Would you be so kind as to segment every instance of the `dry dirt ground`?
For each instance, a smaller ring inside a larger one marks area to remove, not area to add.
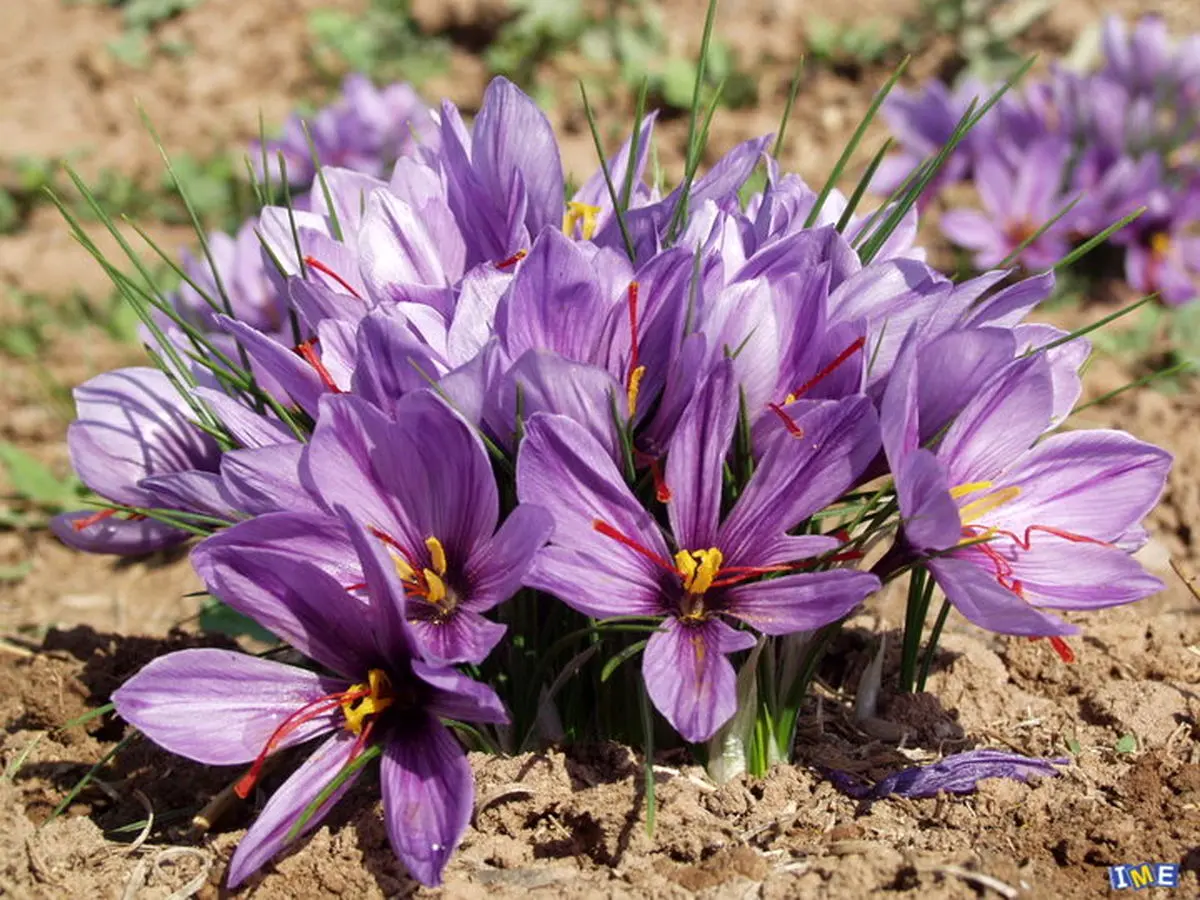
[[[507,759],[476,758],[479,809],[440,896],[688,897],[1092,897],[1107,890],[1105,865],[1148,860],[1183,864],[1181,897],[1200,893],[1200,606],[1168,567],[1200,573],[1200,446],[1192,438],[1200,396],[1194,385],[1176,393],[1141,392],[1088,410],[1085,424],[1121,426],[1176,453],[1178,462],[1164,501],[1153,517],[1145,562],[1172,585],[1161,598],[1088,617],[1075,665],[1063,665],[1044,643],[990,637],[951,619],[928,696],[882,699],[876,721],[855,725],[850,699],[875,634],[901,625],[897,599],[886,598],[855,620],[830,655],[801,734],[801,765],[716,787],[683,758],[658,759],[659,817],[653,838],[646,835],[637,760],[621,746]],[[120,741],[123,727],[106,718],[63,731],[155,653],[202,640],[171,628],[194,614],[195,579],[179,554],[121,563],[70,553],[41,532],[0,531],[0,571],[28,566],[24,577],[0,581],[0,762],[0,896],[152,898],[219,895],[224,864],[253,809],[232,807],[214,835],[191,834],[190,816],[226,787],[236,773],[206,770],[136,742],[100,770],[98,780],[43,826],[75,781]],[[305,57],[305,12],[317,6],[362,7],[351,0],[207,0],[165,28],[195,49],[137,72],[115,65],[102,45],[120,31],[116,12],[98,5],[25,0],[11,4],[1,41],[0,156],[72,154],[87,173],[114,165],[140,178],[158,178],[156,151],[142,130],[132,99],[143,102],[170,149],[201,153],[242,143],[256,133],[259,108],[274,122],[314,84]],[[893,17],[915,6],[915,0],[725,0],[718,26],[747,66],[761,60],[759,108],[718,115],[712,150],[775,127],[809,15],[845,21]],[[405,896],[417,890],[395,866],[367,782],[352,803],[247,891],[258,898]],[[56,466],[65,466],[64,427],[47,382],[68,385],[139,356],[95,329],[48,326],[37,360],[2,358],[0,436]],[[904,765],[977,745],[1072,759],[1060,777],[1029,785],[990,781],[972,798],[861,803],[845,798],[818,774],[826,766],[877,778]],[[881,80],[879,71],[845,76],[810,68],[791,125],[786,161],[814,180],[824,175]],[[0,237],[0,285],[55,297],[104,292],[104,280],[52,212],[42,211],[16,236]],[[1060,0],[1029,40],[1045,51],[1063,50],[1104,8],[1130,15],[1158,9],[1177,30],[1200,30],[1200,7],[1190,0],[1157,3]],[[569,168],[586,173],[593,156],[572,81],[584,64],[568,54],[545,67]],[[429,1],[413,7],[430,30],[496,20],[495,0]],[[478,58],[459,48],[449,74],[428,87],[469,106],[477,102],[486,76]],[[685,50],[699,41],[697,2],[669,0],[673,39]],[[1132,377],[1125,363],[1107,357],[1089,370],[1089,395],[1098,396]],[[678,120],[661,129],[665,164],[677,164],[685,128]],[[29,314],[5,292],[0,295],[0,329]],[[912,64],[913,78],[937,70],[945,51],[935,48]],[[627,108],[628,97],[602,97],[601,113],[613,117]],[[1116,748],[1129,734],[1137,741],[1130,753]]]

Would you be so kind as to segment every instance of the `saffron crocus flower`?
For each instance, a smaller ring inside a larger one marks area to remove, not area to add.
[[[940,793],[966,794],[975,792],[980,781],[990,778],[1007,778],[1026,782],[1031,777],[1052,777],[1058,775],[1057,766],[1067,765],[1070,761],[1065,758],[1046,759],[1032,758],[1005,751],[980,749],[954,754],[929,765],[909,767],[887,776],[872,787],[862,785],[856,777],[847,773],[832,771],[827,773],[838,788],[855,799],[874,800],[894,796],[913,798],[933,797]]]
[[[814,558],[837,547],[835,539],[820,535],[791,536],[788,531],[851,486],[877,450],[876,422],[870,402],[862,397],[816,405],[769,444],[741,498],[721,522],[722,467],[737,423],[738,395],[727,360],[692,402],[669,444],[663,488],[672,535],[670,546],[652,516],[634,497],[608,453],[582,426],[562,416],[538,415],[530,419],[518,459],[517,482],[520,499],[549,509],[556,525],[553,540],[538,556],[525,584],[553,594],[583,614],[599,618],[620,615],[662,617],[663,623],[645,647],[642,670],[650,700],[685,739],[696,742],[709,739],[736,711],[736,675],[728,656],[756,643],[753,630],[773,636],[814,629],[845,614],[879,585],[872,574],[842,569],[804,573]],[[770,580],[756,581],[763,574],[781,575]]]
[[[975,170],[975,182],[984,210],[952,209],[942,216],[941,228],[951,241],[973,251],[975,264],[982,269],[993,267],[1005,260],[1052,219],[1067,203],[1061,192],[1070,145],[1060,138],[1044,138],[1032,144],[1018,165],[1010,167],[997,156],[987,155],[978,161]],[[1061,219],[1020,252],[1021,261],[1030,269],[1049,269],[1066,254],[1068,247]]]
[[[394,851],[416,880],[434,886],[468,824],[473,808],[473,781],[465,753],[441,719],[502,724],[508,719],[495,692],[452,668],[421,659],[409,627],[405,591],[385,549],[345,513],[342,519],[358,552],[365,578],[365,597],[349,593],[320,567],[278,555],[268,565],[253,570],[240,555],[219,549],[209,551],[200,570],[208,588],[235,609],[253,618],[331,674],[217,649],[188,649],[155,659],[112,695],[118,714],[164,748],[200,762],[219,765],[252,764],[235,789],[245,799],[254,788],[267,759],[281,749],[321,738],[325,739],[272,796],[238,846],[226,877],[233,889],[300,836],[318,825],[358,778],[368,747],[381,747],[381,789],[387,830]]]
[[[911,92],[901,88],[893,89],[883,104],[882,115],[897,138],[901,152],[886,157],[877,171],[871,188],[878,193],[889,194],[902,184],[914,168],[938,153],[950,139],[971,102],[983,92],[981,84],[969,81],[953,92],[938,80],[930,81],[920,92]],[[951,155],[936,177],[934,192],[940,186],[955,183],[970,176],[971,157],[964,147]],[[969,133],[968,142],[974,137]]]
[[[313,146],[321,164],[348,168],[377,177],[385,177],[398,159],[411,153],[419,146],[436,147],[438,139],[437,126],[430,110],[411,86],[405,83],[395,83],[379,89],[364,75],[354,73],[345,78],[341,94],[334,102],[310,117],[294,113],[285,123],[281,138],[267,142],[265,150],[274,182],[280,178],[277,155],[282,153],[287,167],[287,179],[293,186],[307,188],[314,179]],[[263,149],[256,141],[249,156],[261,175]],[[305,133],[306,121],[312,139],[312,148]]]
[[[1163,301],[1171,305],[1179,305],[1194,300],[1200,292],[1200,237],[1196,233],[1196,225],[1200,218],[1197,205],[1200,201],[1200,179],[1186,189],[1177,190],[1173,195],[1161,187],[1151,191],[1143,199],[1148,211],[1117,236],[1117,242],[1126,244],[1125,273],[1129,284],[1137,290],[1146,293],[1158,293]]]
[[[214,515],[227,507],[216,472],[221,454],[215,441],[192,423],[193,411],[160,370],[139,367],[115,370],[92,378],[74,390],[77,418],[68,428],[67,441],[72,465],[85,485],[100,496],[119,505],[143,508],[180,508]],[[190,533],[152,519],[137,516],[129,517],[110,509],[64,513],[53,518],[50,527],[63,542],[85,551],[129,555],[147,553],[186,540]],[[180,496],[191,494],[193,502],[180,502]]]
[[[536,552],[549,538],[552,520],[544,510],[523,504],[511,513],[497,531],[500,511],[498,490],[487,451],[472,427],[431,391],[410,393],[397,402],[392,421],[360,398],[330,395],[321,402],[317,426],[300,465],[300,479],[328,513],[344,507],[387,549],[412,601],[407,606],[410,629],[424,656],[452,662],[480,663],[502,637],[505,628],[482,615],[510,597],[518,588]],[[241,541],[237,527],[210,541]],[[261,538],[245,540],[246,553]]]
[[[1050,359],[1042,353],[1017,360],[993,376],[959,412],[932,450],[920,444],[922,387],[912,353],[890,383],[880,416],[884,446],[894,476],[903,523],[903,551],[921,557],[951,603],[977,625],[998,632],[1035,636],[1074,634],[1078,629],[1044,610],[1085,610],[1132,602],[1163,589],[1161,581],[1145,572],[1122,547],[1126,536],[1136,531],[1162,492],[1170,462],[1169,454],[1119,431],[1099,430],[1044,435],[1055,415],[1055,384]]]

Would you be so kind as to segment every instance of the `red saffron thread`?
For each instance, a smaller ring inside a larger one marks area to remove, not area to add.
[[[527,251],[523,250],[519,250],[514,254],[506,259],[495,263],[496,268],[502,270],[515,266],[519,262],[527,256]]]
[[[349,294],[360,300],[364,298],[341,276],[331,268],[322,262],[310,255],[305,255],[304,262],[310,267],[324,274],[335,281],[349,292]]]
[[[790,396],[798,398],[829,376],[852,356],[865,346],[865,337],[859,337],[846,348],[831,362],[815,375],[792,392]]]
[[[315,370],[324,386],[332,393],[343,393],[334,380],[326,367],[316,353],[315,346],[320,342],[316,337],[306,340],[292,349]]]
[[[344,703],[364,698],[370,695],[370,688],[364,688],[357,691],[346,691],[323,696],[312,701],[287,717],[273,732],[252,764],[250,769],[235,785],[234,790],[238,797],[244,800],[248,797],[258,780],[267,759],[284,739],[302,725],[317,717],[336,710]]]
[[[598,532],[637,552],[672,574],[678,574],[676,567],[654,552],[601,520],[593,520],[593,528]]]
[[[799,438],[803,438],[805,433],[802,429],[778,403],[769,403],[768,407],[773,412],[782,420],[784,426],[793,437]]]

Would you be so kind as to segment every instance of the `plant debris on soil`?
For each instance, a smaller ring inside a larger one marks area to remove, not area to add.
[[[864,896],[1090,898],[1108,889],[1107,865],[1162,861],[1181,865],[1181,887],[1154,896],[1200,895],[1200,603],[1171,570],[1200,576],[1200,444],[1194,438],[1200,395],[1187,384],[1181,393],[1131,392],[1082,413],[1088,425],[1120,427],[1177,455],[1167,492],[1151,519],[1143,562],[1170,585],[1167,592],[1144,603],[1081,617],[1075,664],[1064,664],[1045,642],[988,635],[951,616],[925,695],[881,696],[874,710],[855,716],[857,679],[879,649],[873,636],[887,633],[884,684],[896,669],[903,597],[884,598],[851,621],[823,665],[799,735],[801,764],[719,786],[683,755],[656,758],[656,822],[647,834],[642,762],[630,748],[610,745],[503,758],[475,755],[476,815],[441,889],[421,895],[473,898],[554,897],[857,897]],[[226,863],[255,810],[290,767],[286,757],[251,800],[224,802],[239,770],[202,767],[134,738],[110,759],[127,730],[109,714],[63,728],[106,702],[112,690],[155,655],[189,645],[234,645],[227,639],[173,628],[198,612],[197,582],[181,552],[125,562],[71,553],[44,532],[0,531],[0,796],[0,897],[219,897]],[[163,27],[194,49],[136,72],[121,68],[104,52],[104,41],[120,32],[118,12],[95,5],[28,0],[16,6],[0,51],[8,78],[0,110],[9,156],[86,151],[84,172],[112,164],[135,177],[159,177],[156,151],[139,124],[132,97],[140,97],[171,150],[208,151],[255,136],[259,111],[278,122],[310,83],[304,48],[305,12],[324,5],[358,10],[364,3],[207,0]],[[415,892],[388,845],[373,783],[366,777],[329,821],[253,881],[246,893],[255,898],[391,897]],[[70,386],[99,371],[138,360],[137,350],[94,329],[51,326],[33,357],[2,356],[0,437],[65,473],[64,417],[54,412],[46,385]],[[776,127],[808,17],[846,21],[903,11],[875,1],[725,3],[719,32],[759,79],[759,106],[717,115],[712,152]],[[989,780],[972,796],[855,801],[838,792],[822,773],[832,768],[875,781],[902,768],[977,746],[1070,760],[1057,777],[1029,783]],[[811,71],[794,110],[785,162],[809,178],[823,178],[885,75],[868,68],[851,74]],[[0,283],[30,293],[105,292],[103,275],[69,240],[57,214],[42,208],[19,234],[0,237]],[[569,55],[549,62],[543,75],[569,170],[589,171],[594,155],[574,80],[582,63]],[[1141,13],[1144,3],[1061,0],[1038,28],[1042,47],[1061,51],[1102,12]],[[454,47],[450,72],[426,86],[468,105],[479,97],[487,73],[471,48]],[[430,27],[466,33],[474,19],[495,21],[491,2],[414,5]],[[1104,356],[1086,373],[1089,397],[1098,397],[1143,374],[1123,359]],[[683,51],[695,48],[700,26],[693,3],[662,4]],[[1157,4],[1176,31],[1200,31],[1200,5],[1181,0]],[[677,162],[687,124],[663,122],[664,166]],[[615,95],[599,108],[607,122],[627,121],[629,97]],[[938,70],[943,60],[936,46],[909,71],[916,78]],[[0,299],[0,329],[25,313],[6,293]],[[192,826],[198,812],[223,813],[208,832]],[[89,784],[54,815],[80,779],[102,760]]]

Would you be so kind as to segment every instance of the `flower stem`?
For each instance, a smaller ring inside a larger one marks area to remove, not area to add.
[[[939,639],[950,610],[950,603],[948,599],[944,599],[928,639],[916,689],[919,692],[924,692],[927,680],[936,652]]]

